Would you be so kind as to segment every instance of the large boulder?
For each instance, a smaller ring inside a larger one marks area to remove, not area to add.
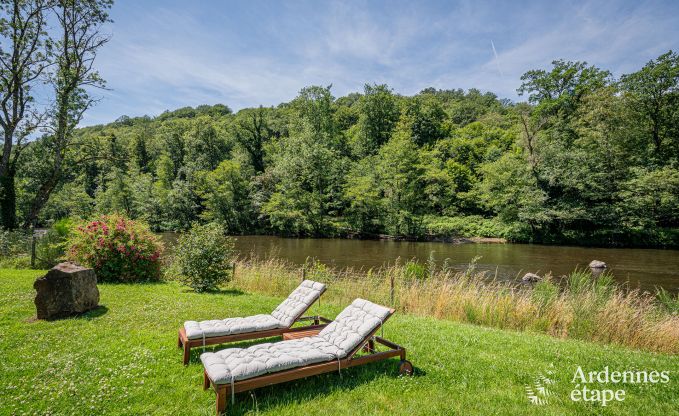
[[[593,260],[589,263],[589,267],[592,269],[603,269],[607,268],[607,264],[605,262],[597,260]]]
[[[68,316],[85,312],[98,307],[99,296],[95,271],[69,262],[64,262],[55,266],[43,277],[37,279],[34,284],[37,294],[35,300],[37,312],[37,318],[49,320]]]

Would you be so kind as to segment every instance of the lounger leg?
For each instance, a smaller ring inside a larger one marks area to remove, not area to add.
[[[190,349],[191,349],[188,342],[185,342],[183,346],[183,364],[186,365],[189,363],[190,355]]]
[[[217,389],[216,402],[216,411],[217,415],[221,415],[225,413],[226,407],[226,398],[227,394],[225,385],[224,386]]]
[[[375,343],[373,339],[372,338],[363,346],[362,351],[366,353],[371,353],[375,351]]]
[[[178,335],[178,348],[182,348],[183,345],[181,335],[181,331]]]
[[[208,376],[206,371],[204,371],[203,389],[205,390],[209,389],[210,385],[210,380]]]

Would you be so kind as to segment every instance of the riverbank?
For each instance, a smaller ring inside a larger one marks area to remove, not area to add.
[[[499,414],[546,415],[582,414],[587,415],[672,415],[679,392],[679,361],[673,356],[572,340],[562,340],[544,335],[486,328],[479,326],[411,315],[400,309],[385,327],[384,335],[407,348],[415,369],[414,377],[398,377],[397,360],[363,366],[254,391],[252,395],[238,393],[229,414],[294,415],[320,414],[365,415]],[[0,331],[7,336],[0,338],[4,364],[0,377],[1,414],[76,414],[89,415],[162,414],[205,415],[214,412],[214,392],[201,390],[202,372],[197,349],[188,368],[181,365],[181,353],[176,347],[176,329],[184,320],[209,319],[271,312],[283,297],[269,296],[237,286],[239,280],[219,293],[196,294],[172,282],[152,284],[99,284],[102,308],[81,317],[50,322],[34,321],[33,282],[41,271],[0,270]],[[575,386],[571,381],[579,365],[586,371],[625,370],[670,371],[670,384],[591,384],[592,388],[623,388],[626,400],[606,405],[571,401],[570,397]],[[552,379],[546,405],[533,405],[527,393],[527,386],[537,393],[536,379],[541,376]],[[331,301],[339,289],[333,287],[320,305],[314,305],[311,312],[333,317],[343,308]],[[231,344],[242,347],[252,343]],[[211,351],[224,346],[206,348]]]
[[[620,287],[607,273],[595,278],[588,272],[574,272],[559,281],[548,276],[535,285],[522,285],[490,279],[485,273],[479,273],[473,261],[463,273],[452,269],[443,264],[420,264],[414,262],[368,270],[332,269],[319,262],[310,262],[301,267],[275,258],[266,260],[250,259],[237,263],[234,284],[246,290],[276,296],[285,296],[296,287],[302,277],[327,283],[328,289],[323,300],[336,305],[345,305],[356,297],[365,297],[407,313],[504,329],[544,333],[559,338],[571,338],[609,344],[617,344],[650,351],[679,354],[679,295],[665,292],[654,294]]]
[[[378,240],[412,242],[437,242],[453,244],[470,244],[474,243],[481,244],[501,244],[508,243],[507,239],[499,237],[459,237],[435,235],[411,236],[396,236],[384,234],[348,234],[341,237],[347,239],[370,240]]]

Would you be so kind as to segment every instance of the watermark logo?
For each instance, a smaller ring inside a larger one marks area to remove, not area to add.
[[[627,384],[656,384],[660,383],[665,384],[670,382],[669,371],[660,371],[654,370],[650,371],[644,370],[611,371],[608,366],[604,367],[602,371],[593,371],[585,372],[582,367],[578,366],[571,381],[575,386],[570,395],[571,400],[575,402],[587,402],[602,405],[600,406],[605,407],[611,402],[623,402],[625,399],[626,392],[622,385]]]
[[[626,395],[625,385],[636,384],[666,384],[670,382],[670,372],[666,371],[633,369],[620,371],[610,369],[607,365],[600,370],[592,371],[587,371],[578,365],[571,378],[572,388],[568,397],[574,402],[582,402],[605,407],[612,403],[625,401]],[[553,370],[548,370],[538,374],[531,384],[525,385],[526,395],[531,404],[539,406],[548,405],[553,392],[556,377]]]
[[[544,405],[548,404],[549,397],[553,394],[549,388],[550,385],[554,384],[553,375],[553,371],[548,370],[543,373],[538,374],[531,385],[525,385],[526,394],[531,404],[536,405]]]

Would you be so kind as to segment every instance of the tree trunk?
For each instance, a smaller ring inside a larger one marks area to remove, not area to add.
[[[15,173],[13,169],[8,169],[4,174],[0,174],[0,226],[5,229],[12,229],[16,228],[16,200],[15,177]]]
[[[28,215],[23,224],[23,228],[28,228],[36,225],[38,216],[42,209],[49,199],[51,193],[58,181],[58,177],[52,177],[40,187],[36,196],[32,204]]]

